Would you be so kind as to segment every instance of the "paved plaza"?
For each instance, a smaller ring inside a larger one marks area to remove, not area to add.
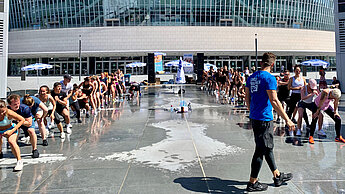
[[[191,103],[192,111],[183,114],[169,111],[172,104],[174,108],[179,106],[181,98],[177,93],[178,87],[164,87],[158,86],[142,88],[143,94],[139,100],[117,102],[105,109],[99,114],[88,119],[83,115],[81,124],[73,123],[72,134],[67,136],[65,141],[61,141],[60,134],[56,128],[54,137],[49,138],[49,147],[42,147],[42,138],[38,138],[40,158],[36,159],[31,158],[31,146],[20,143],[24,166],[23,171],[18,173],[12,172],[16,162],[10,150],[3,143],[4,159],[0,159],[0,193],[158,193],[170,194],[195,193],[244,193],[249,176],[251,160],[254,150],[254,139],[246,108],[229,104],[224,100],[199,89],[195,86],[184,86],[186,92],[183,99],[186,103]],[[335,133],[333,122],[325,115],[324,129],[328,138],[320,138],[315,134],[315,145],[310,145],[305,138],[287,139],[284,135],[284,123],[276,124],[275,133],[275,158],[279,169],[283,172],[292,172],[294,176],[291,182],[278,188],[273,187],[272,174],[264,161],[259,177],[261,182],[269,184],[268,193],[345,193],[345,144],[334,142]],[[345,102],[341,101],[339,110],[341,116],[345,119]],[[345,137],[345,125],[342,132]]]

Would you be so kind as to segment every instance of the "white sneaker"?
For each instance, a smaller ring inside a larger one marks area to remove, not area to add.
[[[66,129],[67,134],[71,134],[72,132],[71,128],[68,126],[67,127],[67,131]]]
[[[294,135],[293,130],[289,131],[289,136],[293,137]]]
[[[326,136],[326,134],[323,129],[319,130],[318,131],[318,135],[322,136]]]
[[[25,139],[24,143],[28,145],[31,144],[30,140],[30,136],[29,136]]]
[[[27,137],[25,137],[25,136],[20,139],[20,140],[24,142],[26,141]],[[28,137],[29,137],[29,136],[28,135]]]
[[[296,133],[296,136],[301,136],[302,134],[301,130],[299,128]]]
[[[61,139],[65,139],[65,134],[66,133],[62,132],[60,137]]]
[[[73,127],[72,124],[67,124],[67,128],[68,127],[72,128]]]
[[[16,166],[14,167],[14,171],[21,171],[23,168],[23,161],[22,160],[18,160]]]

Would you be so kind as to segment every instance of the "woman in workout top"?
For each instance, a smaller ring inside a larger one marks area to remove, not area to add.
[[[2,138],[3,136],[7,138],[13,154],[16,158],[17,160],[17,164],[13,170],[18,171],[22,170],[23,166],[23,162],[21,160],[20,150],[18,144],[17,145],[18,129],[20,127],[24,124],[25,120],[24,118],[13,111],[7,108],[6,103],[5,101],[1,100],[0,101],[0,145],[3,145],[2,144]],[[3,159],[2,146],[0,146],[0,159]],[[17,124],[12,123],[12,119],[17,121]]]
[[[293,120],[292,115],[294,112],[296,108],[297,103],[301,100],[301,94],[300,90],[306,85],[306,82],[304,78],[301,74],[301,70],[299,66],[295,66],[294,69],[295,76],[294,74],[294,76],[290,78],[288,85],[288,89],[292,91],[291,97],[290,98],[289,109],[287,113],[288,117]],[[308,117],[304,117],[305,119]],[[307,125],[309,125],[308,122]],[[306,121],[307,123],[307,120]]]

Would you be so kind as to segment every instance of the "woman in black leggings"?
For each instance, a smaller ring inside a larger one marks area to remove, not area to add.
[[[296,107],[297,103],[301,100],[301,91],[300,91],[306,84],[306,82],[304,78],[300,73],[301,73],[301,70],[299,66],[295,66],[294,69],[295,76],[294,74],[294,76],[290,78],[288,85],[288,89],[293,91],[292,92],[290,99],[287,115],[292,120],[294,120],[294,118],[292,118],[292,114],[293,114],[297,106]],[[309,123],[307,114],[304,111],[303,117],[305,120],[307,127],[309,127]],[[290,136],[293,136],[293,131],[290,131]]]

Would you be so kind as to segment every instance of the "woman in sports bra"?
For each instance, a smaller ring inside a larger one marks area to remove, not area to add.
[[[14,169],[14,171],[21,171],[23,167],[23,163],[21,159],[20,150],[18,144],[17,145],[18,130],[21,125],[24,124],[25,120],[24,118],[13,111],[7,108],[6,103],[5,101],[1,100],[0,101],[0,145],[1,145],[2,145],[2,138],[3,136],[7,138],[9,143],[11,147],[12,152],[16,158],[17,159],[17,163]],[[0,146],[0,159],[4,158],[3,157],[2,149],[1,147],[3,146]],[[16,124],[12,123],[12,120],[16,120],[18,123]]]
[[[301,75],[301,71],[300,66],[295,66],[294,69],[295,76],[291,77],[288,83],[288,89],[292,91],[292,93],[290,99],[289,108],[287,113],[288,117],[292,120],[294,120],[293,116],[292,118],[293,113],[296,114],[297,110],[297,104],[301,99],[301,90],[306,84],[305,78]],[[307,117],[306,113],[304,113],[303,118],[304,118],[307,125],[309,127],[308,117]],[[292,132],[290,132],[291,134],[289,135],[292,135]]]
[[[45,104],[48,109],[48,112],[43,119],[44,119],[44,123],[46,127],[47,124],[47,117],[51,117],[50,118],[52,124],[55,119],[55,118],[54,114],[56,109],[56,103],[54,99],[50,94],[50,91],[48,86],[44,85],[40,87],[39,92],[39,96],[38,96],[42,103]],[[43,111],[39,109],[39,111],[37,112]]]

